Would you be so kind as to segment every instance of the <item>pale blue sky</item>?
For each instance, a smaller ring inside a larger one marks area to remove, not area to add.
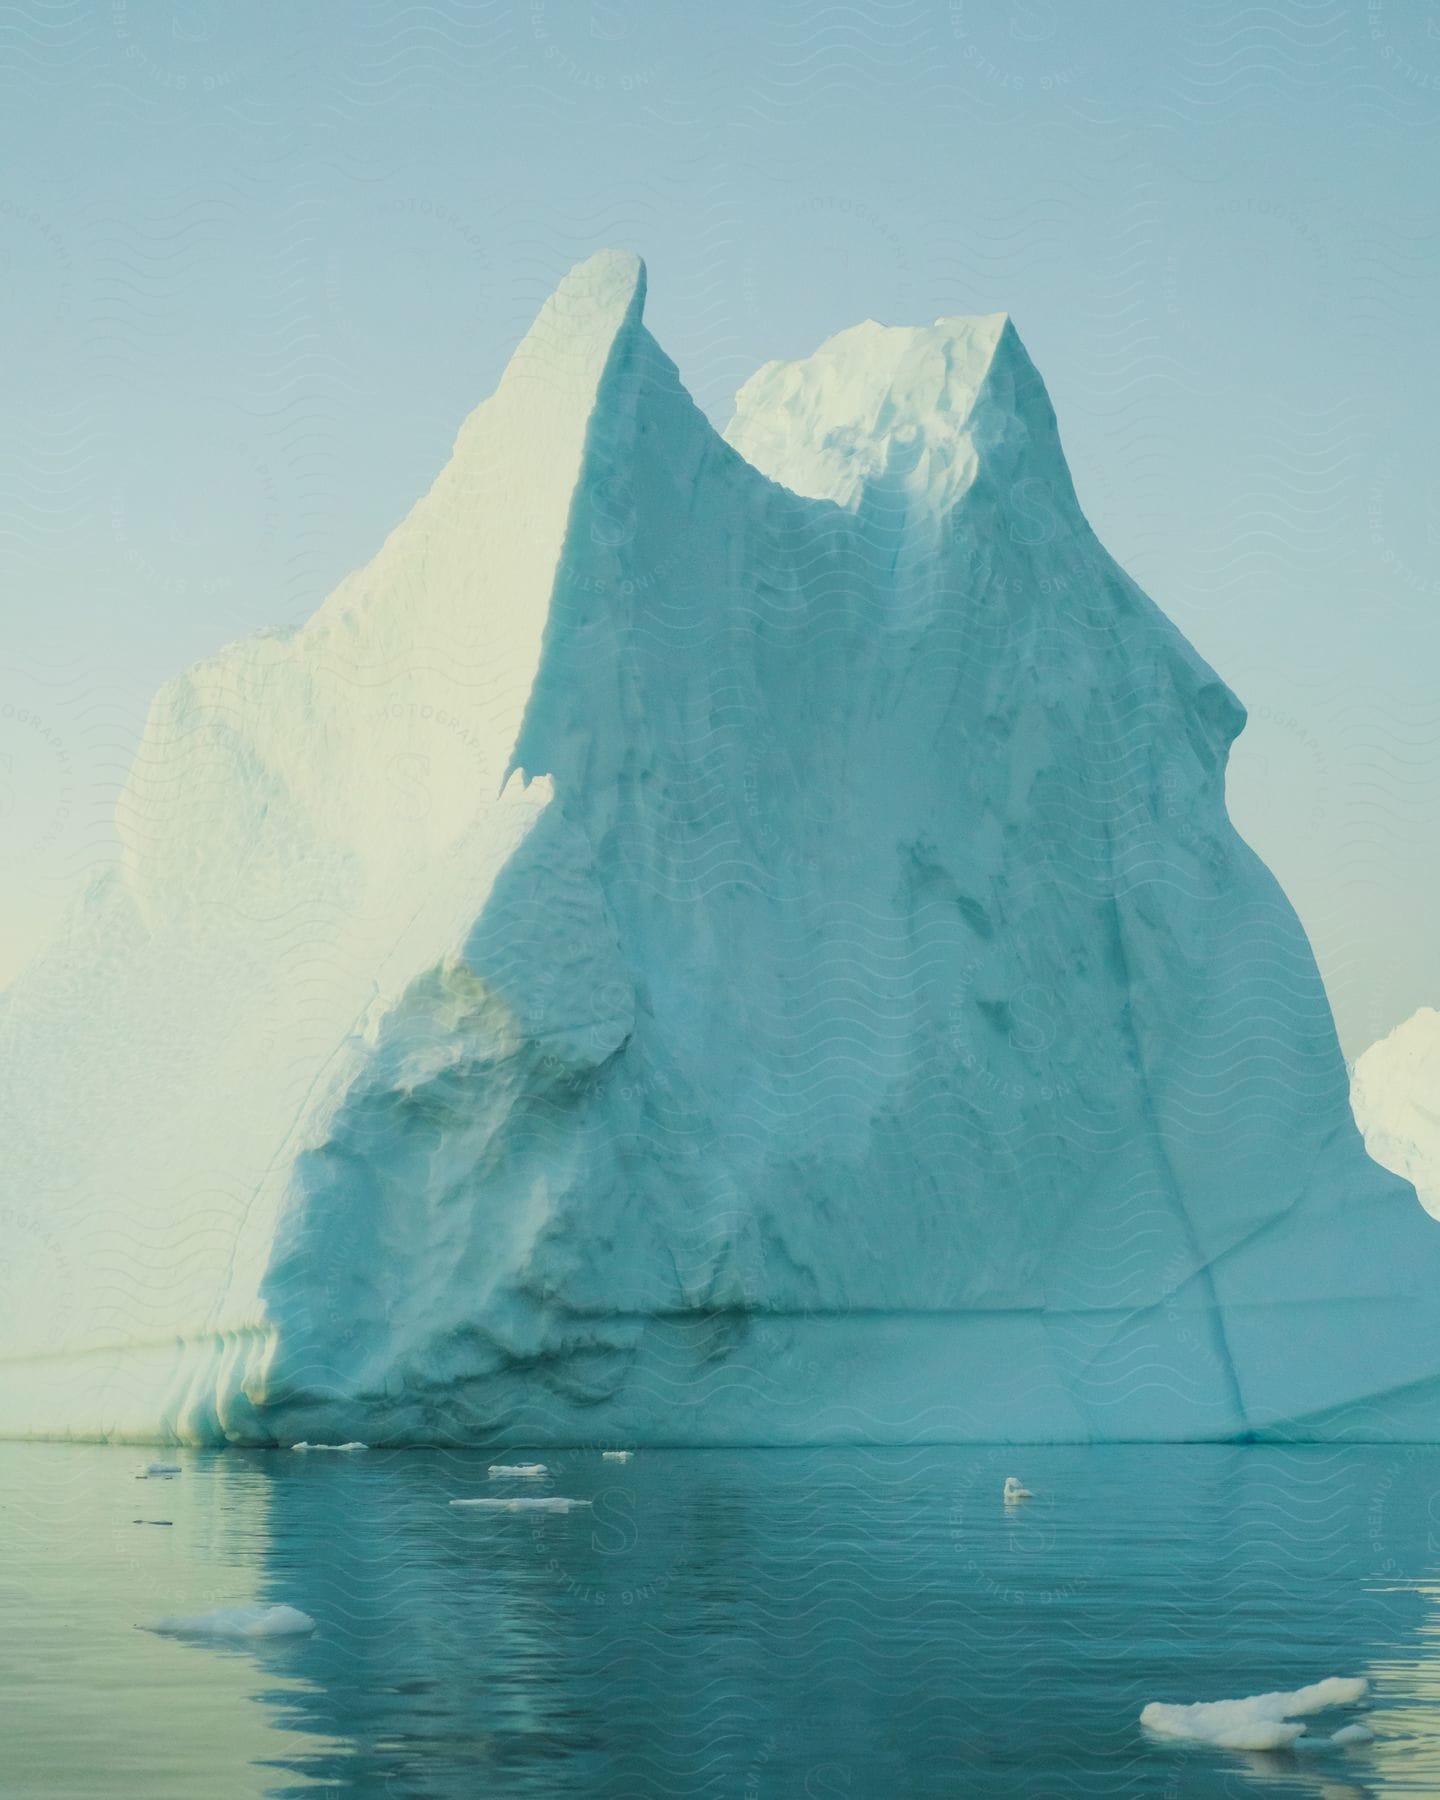
[[[804,353],[845,324],[1008,309],[1049,384],[1081,497],[1100,535],[1252,708],[1230,783],[1235,819],[1284,880],[1312,934],[1351,1055],[1421,1003],[1440,1003],[1440,951],[1427,921],[1440,870],[1440,482],[1434,422],[1440,414],[1440,6],[1423,0],[1279,0],[1263,5],[1043,0],[774,0],[705,7],[632,0],[449,0],[413,5],[172,0],[25,0],[0,10],[0,601],[0,981],[112,845],[108,816],[151,691],[167,673],[260,624],[299,621],[393,526],[443,462],[459,420],[488,391],[539,302],[571,262],[603,243],[638,249],[651,265],[650,323],[715,421],[761,360]]]

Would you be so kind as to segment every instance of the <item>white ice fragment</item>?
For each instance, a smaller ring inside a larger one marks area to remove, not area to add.
[[[1033,1497],[1032,1491],[1024,1487],[1015,1476],[1008,1476],[1004,1484],[1003,1497],[1006,1504],[1015,1504]]]
[[[607,1450],[602,1452],[602,1459],[615,1462],[625,1463],[629,1461],[633,1453],[628,1450]]]
[[[490,1465],[487,1472],[490,1479],[534,1479],[544,1477],[548,1472],[546,1465],[539,1462],[510,1465],[500,1464]]]
[[[283,1605],[222,1607],[194,1616],[165,1616],[139,1628],[163,1635],[241,1640],[305,1634],[315,1630],[315,1622],[310,1616],[295,1608]]]
[[[546,1497],[484,1498],[466,1498],[451,1500],[448,1504],[454,1508],[470,1508],[514,1512],[526,1511],[567,1512],[573,1508],[590,1506],[592,1501],[565,1497],[551,1496]]]
[[[1364,1725],[1357,1724],[1345,1727],[1334,1733],[1329,1742],[1334,1745],[1358,1744],[1373,1741],[1375,1735],[1373,1731]]]
[[[367,1444],[357,1441],[338,1444],[310,1443],[302,1441],[293,1445],[292,1450],[297,1452],[326,1451],[341,1452],[345,1453],[363,1451],[369,1448]]]
[[[146,1478],[153,1477],[172,1476],[182,1473],[181,1465],[171,1463],[153,1462],[148,1464],[144,1473]]]
[[[1290,1747],[1307,1731],[1306,1725],[1289,1722],[1298,1716],[1360,1701],[1368,1690],[1364,1678],[1332,1678],[1289,1692],[1275,1692],[1239,1699],[1179,1705],[1151,1701],[1141,1712],[1141,1724],[1159,1735],[1241,1750],[1268,1750]],[[1338,1733],[1332,1742],[1361,1741]]]

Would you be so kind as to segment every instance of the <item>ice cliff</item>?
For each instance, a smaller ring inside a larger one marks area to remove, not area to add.
[[[721,440],[643,325],[640,262],[607,252],[579,266],[553,295],[427,497],[302,630],[236,643],[160,692],[118,811],[123,854],[0,1008],[6,1284],[0,1430],[210,1441],[762,1442],[1431,1436],[1440,1422],[1440,1236],[1408,1187],[1368,1162],[1348,1114],[1346,1074],[1307,939],[1277,886],[1226,819],[1224,759],[1244,716],[1234,697],[1099,545],[1076,503],[1043,384],[1004,316],[846,330],[806,360],[760,369]]]
[[[1440,1218],[1440,1012],[1424,1006],[1356,1060],[1352,1082],[1352,1107],[1370,1155],[1379,1163],[1413,1183],[1425,1208]]]

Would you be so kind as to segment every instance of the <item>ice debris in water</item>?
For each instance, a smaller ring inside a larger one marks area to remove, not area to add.
[[[508,1478],[531,1479],[543,1477],[548,1473],[546,1464],[536,1462],[511,1465],[499,1464],[489,1465],[487,1473],[490,1479],[504,1479]]]
[[[1004,1501],[1008,1504],[1018,1503],[1033,1497],[1032,1491],[1024,1487],[1015,1476],[1006,1477],[1003,1494]]]
[[[625,1463],[629,1461],[633,1453],[628,1450],[607,1450],[601,1452],[603,1460]]]
[[[320,1451],[349,1452],[363,1451],[369,1448],[367,1444],[357,1441],[340,1444],[309,1443],[304,1441],[293,1444],[292,1450],[298,1452]]]
[[[566,1497],[545,1497],[485,1498],[465,1498],[450,1500],[449,1505],[454,1508],[471,1508],[507,1511],[511,1512],[530,1511],[567,1512],[573,1508],[591,1506],[591,1501]]]
[[[1240,1750],[1269,1750],[1292,1747],[1308,1730],[1305,1724],[1291,1722],[1299,1715],[1311,1714],[1335,1706],[1352,1704],[1364,1698],[1368,1685],[1365,1679],[1332,1677],[1291,1692],[1274,1692],[1246,1698],[1182,1705],[1154,1702],[1147,1704],[1140,1715],[1142,1724],[1159,1735]],[[1327,1740],[1310,1740],[1306,1747],[1364,1741],[1371,1735],[1365,1727],[1346,1727]]]
[[[181,1465],[171,1463],[153,1462],[147,1465],[142,1478],[168,1477],[182,1473]]]
[[[315,1621],[301,1610],[283,1605],[221,1607],[194,1616],[166,1616],[146,1624],[140,1628],[163,1635],[246,1640],[271,1637],[307,1634],[315,1629]]]

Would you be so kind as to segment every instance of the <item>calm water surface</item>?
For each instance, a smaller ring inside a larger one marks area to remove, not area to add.
[[[0,1445],[0,1792],[56,1800],[203,1800],[330,1793],[398,1800],[506,1800],[512,1796],[690,1800],[926,1800],[940,1796],[1440,1796],[1440,1449],[1153,1448],[777,1452],[638,1451],[629,1465],[603,1463],[597,1450],[535,1453],[555,1471],[546,1490],[593,1499],[593,1510],[526,1516],[450,1510],[449,1498],[493,1492],[482,1453],[375,1452],[353,1458],[276,1452],[178,1452],[185,1473],[169,1483],[133,1479],[153,1453],[121,1447]],[[1369,1676],[1373,1745],[1301,1755],[1243,1755],[1149,1742],[1136,1721],[1146,1699],[1203,1700],[1296,1686],[1330,1674]],[[319,1622],[314,1637],[227,1648],[157,1638],[134,1627],[154,1615],[257,1602],[296,1605]],[[1037,1498],[1008,1516],[999,1491],[1013,1471]]]

